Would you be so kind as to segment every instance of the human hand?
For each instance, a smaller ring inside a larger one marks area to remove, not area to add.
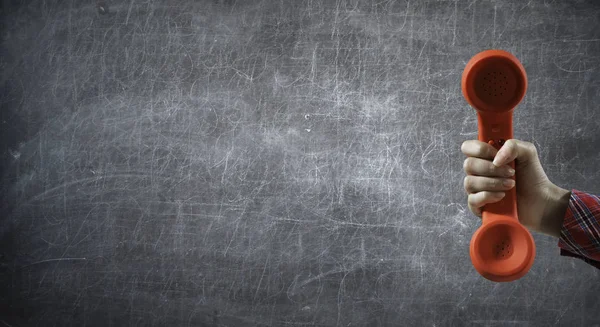
[[[562,189],[552,183],[546,175],[539,160],[536,148],[532,143],[512,139],[506,141],[500,150],[496,150],[492,145],[476,140],[469,140],[462,143],[461,150],[467,157],[464,162],[463,169],[467,175],[464,180],[464,187],[468,195],[468,207],[476,215],[481,217],[482,207],[486,204],[498,202],[504,197],[505,192],[516,186],[511,177],[514,173],[508,164],[515,159],[517,208],[520,222],[531,230],[559,237],[562,223],[570,194],[567,190]],[[503,184],[506,180],[507,184]]]

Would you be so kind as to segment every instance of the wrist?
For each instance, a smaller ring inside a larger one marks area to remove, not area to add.
[[[554,184],[551,184],[547,191],[547,196],[546,194],[547,201],[541,221],[539,231],[542,233],[559,238],[567,208],[570,200],[571,191],[559,187]]]

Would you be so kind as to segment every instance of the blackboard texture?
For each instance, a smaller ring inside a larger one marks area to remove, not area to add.
[[[556,239],[535,233],[538,255],[530,273],[514,283],[492,283],[477,275],[468,256],[469,239],[481,222],[468,211],[463,185],[461,142],[476,138],[476,115],[460,94],[460,76],[467,61],[476,53],[493,47],[510,51],[521,60],[529,76],[529,92],[515,112],[515,137],[536,143],[550,179],[561,186],[600,194],[600,3],[595,1],[383,1],[184,1],[180,0],[74,1],[6,1],[2,3],[1,96],[2,207],[0,220],[1,324],[15,326],[600,326],[600,277],[596,269],[576,259],[560,257]]]

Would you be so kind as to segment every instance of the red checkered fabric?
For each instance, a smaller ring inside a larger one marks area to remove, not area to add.
[[[573,189],[570,198],[568,208],[566,211],[558,244],[560,251],[560,255],[578,258],[593,266],[600,269],[600,197]]]

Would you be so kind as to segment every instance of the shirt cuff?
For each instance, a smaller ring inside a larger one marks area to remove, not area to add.
[[[600,269],[600,198],[590,194],[573,189],[570,198],[568,207],[566,211],[561,229],[558,245],[560,249],[560,255],[578,258]]]

